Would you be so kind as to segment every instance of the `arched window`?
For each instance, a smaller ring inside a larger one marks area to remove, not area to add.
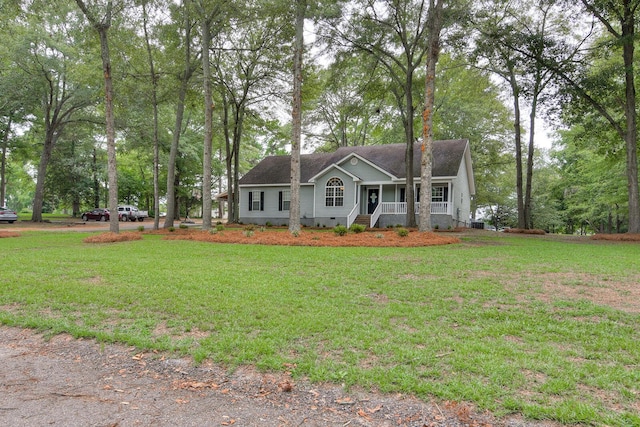
[[[340,178],[334,177],[328,180],[326,185],[325,192],[325,204],[327,207],[336,206],[336,207],[344,205],[344,186],[343,182]]]

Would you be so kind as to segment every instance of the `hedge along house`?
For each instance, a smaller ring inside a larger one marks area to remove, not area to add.
[[[343,147],[331,153],[301,155],[300,213],[302,226],[332,227],[339,224],[349,226],[356,221],[371,227],[406,225],[407,202],[405,198],[406,175],[405,160],[406,144],[387,144],[389,145]],[[471,199],[475,193],[475,188],[469,144],[467,140],[434,141],[433,154],[431,217],[432,227],[443,229],[470,224]],[[288,225],[290,201],[290,156],[269,156],[264,159],[239,180],[239,219],[241,223]],[[421,151],[420,144],[415,144],[413,168],[415,195],[419,198]],[[419,224],[419,200],[415,199],[416,220]]]

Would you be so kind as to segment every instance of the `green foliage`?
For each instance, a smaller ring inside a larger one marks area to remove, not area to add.
[[[624,232],[628,213],[627,192],[626,181],[619,178],[625,174],[625,163],[619,156],[601,156],[598,152],[600,148],[592,136],[581,127],[576,125],[573,130],[562,133],[562,144],[552,153],[559,166],[559,179],[551,188],[563,220],[560,227],[566,232]]]
[[[348,229],[346,226],[342,225],[338,225],[333,228],[333,232],[337,235],[342,236],[346,235],[348,233]]]
[[[359,224],[354,223],[349,227],[349,231],[350,231],[357,234],[357,233],[361,233],[365,231],[366,230],[366,226]]]
[[[396,229],[396,234],[401,237],[407,237],[409,234],[409,230],[408,230],[405,228],[400,227]]]

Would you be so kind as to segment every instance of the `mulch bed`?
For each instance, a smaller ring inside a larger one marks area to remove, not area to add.
[[[302,230],[296,237],[284,229],[257,229],[253,230],[237,229],[226,229],[222,231],[207,231],[191,229],[176,229],[175,231],[159,230],[150,233],[157,234],[163,234],[167,240],[190,240],[215,243],[255,244],[268,245],[355,247],[417,247],[460,243],[460,239],[454,236],[437,233],[412,231],[406,236],[399,236],[395,230],[378,230],[359,233],[349,233],[341,237],[330,230]]]

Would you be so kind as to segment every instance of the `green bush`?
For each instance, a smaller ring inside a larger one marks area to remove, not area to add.
[[[175,231],[175,227],[171,226],[169,228],[168,226],[168,230],[169,232],[173,232]]]
[[[139,232],[143,232],[144,231],[144,227],[145,226],[141,225],[137,227],[137,229]]]
[[[365,231],[366,230],[366,226],[359,224],[353,223],[349,228],[350,231],[356,233],[360,233]]]
[[[346,235],[348,232],[348,230],[346,226],[342,225],[336,225],[333,230],[336,235],[342,236]]]
[[[185,224],[182,224],[182,222],[179,226],[180,229],[186,229],[189,227]]]
[[[219,231],[220,232],[224,230],[224,225],[220,223],[216,225],[216,231]]]
[[[398,236],[403,237],[407,237],[409,234],[409,230],[405,229],[407,228],[399,227],[401,228],[397,228],[396,232]]]

